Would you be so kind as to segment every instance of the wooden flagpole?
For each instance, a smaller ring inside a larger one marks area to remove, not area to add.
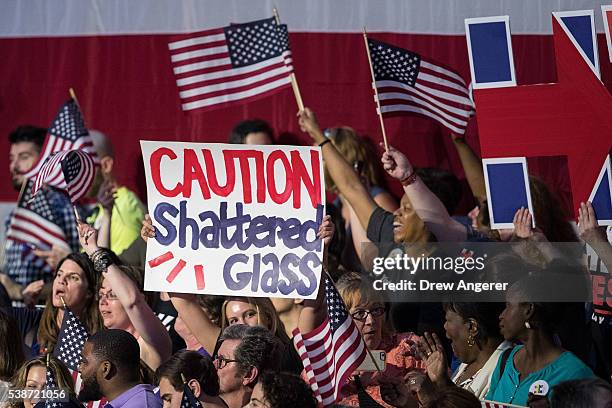
[[[301,95],[296,76],[294,72],[291,72],[290,76],[291,80],[292,87],[297,104],[300,111],[304,111],[304,106]],[[273,14],[276,21],[277,25],[281,24],[278,10],[275,6],[273,9]]]
[[[366,28],[364,26],[363,33],[365,46],[367,53],[368,60],[372,79],[372,85],[374,89],[377,109],[378,114],[382,133],[385,150],[388,151],[388,145],[384,123],[382,114],[376,82],[371,57],[367,36]]]
[[[86,128],[89,129],[86,124],[82,109],[78,100],[75,93],[74,89],[71,87],[69,90],[70,97],[74,100],[81,113]],[[73,204],[73,208],[76,218],[77,222],[82,222],[82,221],[75,206]],[[121,219],[123,219],[120,212],[118,207],[113,202],[113,209],[116,209],[118,214]]]

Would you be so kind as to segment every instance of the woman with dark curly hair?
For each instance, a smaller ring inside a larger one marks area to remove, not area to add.
[[[250,399],[249,404],[245,407],[254,408],[313,408],[317,407],[317,402],[310,387],[298,376],[288,373],[263,372],[259,377]]]

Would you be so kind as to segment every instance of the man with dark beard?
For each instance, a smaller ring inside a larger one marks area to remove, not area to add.
[[[47,186],[38,194],[44,194],[49,207],[48,212],[48,219],[60,228],[65,238],[65,245],[55,245],[51,248],[34,248],[26,243],[7,239],[5,245],[5,260],[0,277],[0,281],[6,288],[12,300],[21,300],[28,305],[33,305],[41,293],[44,283],[50,281],[52,277],[52,271],[60,260],[68,253],[79,250],[78,233],[76,228],[77,224],[70,200],[64,192]],[[23,183],[27,182],[24,176],[37,162],[47,134],[47,129],[25,125],[18,127],[9,134],[10,149],[9,154],[9,168],[12,184],[16,192],[21,192]],[[13,211],[4,223],[7,232],[13,216]],[[44,268],[41,260],[45,261],[50,267]]]
[[[283,348],[282,343],[265,328],[260,326],[234,325],[226,328],[219,339],[220,345],[213,361],[219,378],[220,395],[229,408],[240,408],[249,403],[251,395],[261,373],[265,370],[276,371],[280,369],[281,358],[280,353]]]
[[[78,399],[83,402],[99,400],[103,397],[110,401],[105,408],[120,408],[147,407],[162,408],[161,400],[154,393],[152,386],[141,382],[140,369],[140,348],[135,338],[128,332],[116,329],[101,330],[90,337],[85,344],[82,351],[82,357],[79,369],[83,383]]]

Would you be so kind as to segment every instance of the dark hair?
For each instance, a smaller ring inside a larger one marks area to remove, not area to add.
[[[439,389],[434,398],[426,407],[429,408],[481,408],[481,403],[475,395],[468,391],[457,386],[448,386]]]
[[[529,275],[513,284],[506,293],[516,296],[519,302],[533,305],[533,314],[529,322],[534,329],[538,329],[551,336],[556,332],[559,326],[564,319],[569,303],[565,302],[551,301],[558,296],[563,296],[563,294],[551,293],[556,291],[542,289],[545,288],[555,288],[562,292],[566,292],[568,288],[563,288],[563,283],[557,276],[549,274],[546,270],[541,270],[538,275]]]
[[[299,377],[293,374],[287,373],[266,372],[260,374],[259,381],[262,387],[265,399],[269,404],[270,408],[314,408],[318,406],[316,400],[310,387]]]
[[[205,308],[213,323],[219,327],[221,327],[221,318],[223,306],[225,301],[225,297],[221,296],[204,294],[202,295],[196,295],[197,302],[201,307]]]
[[[87,290],[89,295],[83,308],[79,318],[89,333],[94,333],[104,326],[103,325],[96,300],[96,293],[98,289],[98,275],[95,271],[92,263],[86,254],[74,252],[68,255],[57,263],[55,274],[60,270],[65,261],[69,260],[74,262],[83,270],[88,286]],[[52,351],[55,346],[60,328],[57,323],[57,318],[58,308],[54,307],[52,301],[52,296],[48,296],[44,310],[41,319],[38,331],[38,342],[45,347],[48,352]]]
[[[158,384],[162,377],[166,377],[176,391],[182,390],[184,384],[181,373],[187,381],[193,379],[197,380],[202,389],[202,392],[210,396],[217,396],[219,393],[219,382],[216,370],[211,359],[194,351],[182,350],[175,354],[159,366],[155,374],[156,381]]]
[[[589,378],[591,379],[572,380],[561,382],[554,387],[551,399],[551,408],[578,408],[607,407],[612,401],[612,385],[599,378]]]
[[[567,221],[569,217],[565,213],[559,199],[548,187],[544,182],[532,176],[529,178],[531,195],[533,203],[533,208],[536,225],[541,229],[543,233],[550,242],[578,242],[578,239],[571,224]]]
[[[425,185],[441,200],[449,214],[453,214],[462,197],[463,191],[461,183],[455,175],[446,170],[435,168],[417,168],[416,172]]]
[[[90,336],[87,342],[92,344],[92,354],[101,360],[107,360],[117,367],[119,372],[123,373],[128,378],[136,380],[141,377],[140,366],[140,348],[138,343],[134,336],[126,331],[118,329],[104,329]]]
[[[256,367],[260,372],[264,370],[273,370],[277,371],[280,369],[281,353],[283,346],[280,340],[272,335],[268,329],[260,326],[250,326],[239,324],[227,327],[220,336],[219,343],[228,340],[241,340],[240,344],[235,348],[234,357],[238,362],[237,364],[241,373],[245,373],[251,367]]]
[[[266,121],[259,119],[253,119],[249,120],[245,120],[240,122],[232,129],[228,142],[232,144],[244,144],[248,134],[262,132],[266,134],[273,140],[273,135],[274,133],[271,127]]]
[[[502,341],[503,337],[500,332],[499,323],[499,316],[505,308],[505,304],[498,302],[450,302],[444,304],[444,310],[456,313],[466,321],[473,318],[476,321],[478,330],[475,340],[482,344],[485,340],[489,338]]]
[[[30,142],[37,146],[39,152],[44,144],[45,136],[46,138],[47,129],[29,125],[23,125],[19,126],[9,134],[9,140],[10,144],[15,144],[23,142]]]
[[[0,308],[0,381],[9,381],[16,371],[23,363],[25,359],[23,348],[23,342],[21,337],[17,335],[19,331],[16,321],[9,315]]]
[[[331,221],[333,222],[335,229],[330,245],[328,247],[328,256],[327,267],[332,279],[337,280],[344,271],[342,269],[347,269],[343,263],[348,260],[342,256],[345,249],[347,238],[345,223],[340,210],[332,203],[328,202],[326,205],[326,214],[331,216]]]

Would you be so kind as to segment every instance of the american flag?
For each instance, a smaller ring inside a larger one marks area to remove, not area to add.
[[[58,225],[58,221],[52,210],[46,194],[42,193],[33,197],[32,192],[32,188],[34,184],[34,180],[28,180],[23,193],[18,204],[13,213],[7,232],[7,239],[20,242],[31,244],[40,249],[49,249],[54,245],[58,246],[66,250],[70,251],[65,234],[61,227]],[[34,256],[31,251],[23,256]]]
[[[68,307],[66,307],[56,345],[53,351],[54,356],[68,367],[75,382],[75,393],[78,394],[83,385],[81,376],[78,369],[81,359],[81,354],[83,347],[89,336],[88,332],[84,326]],[[91,401],[86,404],[86,408],[98,408],[104,406],[107,400],[103,399],[98,401]]]
[[[481,402],[481,408],[521,408],[521,406],[510,404],[501,403],[497,402],[485,400]]]
[[[79,150],[70,150],[53,153],[43,165],[35,180],[33,191],[34,196],[45,185],[49,185],[66,191],[73,203],[77,201],[86,194],[93,183],[95,175],[95,166],[92,157],[86,152]]]
[[[96,152],[91,138],[85,124],[79,108],[75,100],[70,98],[62,107],[48,131],[42,150],[37,162],[30,171],[25,174],[25,178],[31,178],[37,176],[46,160],[54,153],[61,151],[74,150],[82,150],[90,154],[94,160],[94,163],[99,163],[99,159]]]
[[[175,37],[169,45],[173,70],[175,75],[183,110],[206,109],[216,108],[241,101],[262,97],[290,85],[291,70],[287,65],[287,51],[288,41],[283,40],[279,34],[279,27],[273,18],[243,24],[236,24],[221,28]]]
[[[182,398],[180,408],[202,408],[202,404],[200,402],[194,395],[190,388],[187,384],[185,384]]]
[[[68,399],[69,395],[66,393],[65,397],[61,399],[65,401],[46,399],[48,400],[42,400],[37,403],[33,408],[74,408],[75,406],[73,402]],[[55,377],[55,374],[52,368],[47,364],[46,372],[45,389],[50,390],[59,390]]]
[[[66,307],[58,336],[58,340],[53,352],[54,356],[72,370],[77,370],[81,360],[81,351],[89,335],[86,329],[80,321],[72,312],[68,307]]]
[[[302,334],[297,327],[293,332],[295,345],[302,360],[311,387],[318,401],[325,406],[333,405],[338,399],[342,387],[346,382],[348,378],[363,361],[367,353],[366,346],[343,301],[330,279],[324,276],[324,286],[327,308],[327,317],[321,325],[310,333]]]
[[[286,66],[293,72],[292,59],[292,55],[290,47],[289,40],[288,26],[285,24],[281,24],[277,26],[277,30],[282,49],[283,50],[282,55]]]
[[[469,117],[474,113],[474,106],[469,96],[468,88],[464,80],[456,73],[433,62],[427,61],[418,54],[395,46],[368,38],[368,42],[380,107],[383,114],[412,112],[427,116],[437,121],[455,134],[464,134]]]

